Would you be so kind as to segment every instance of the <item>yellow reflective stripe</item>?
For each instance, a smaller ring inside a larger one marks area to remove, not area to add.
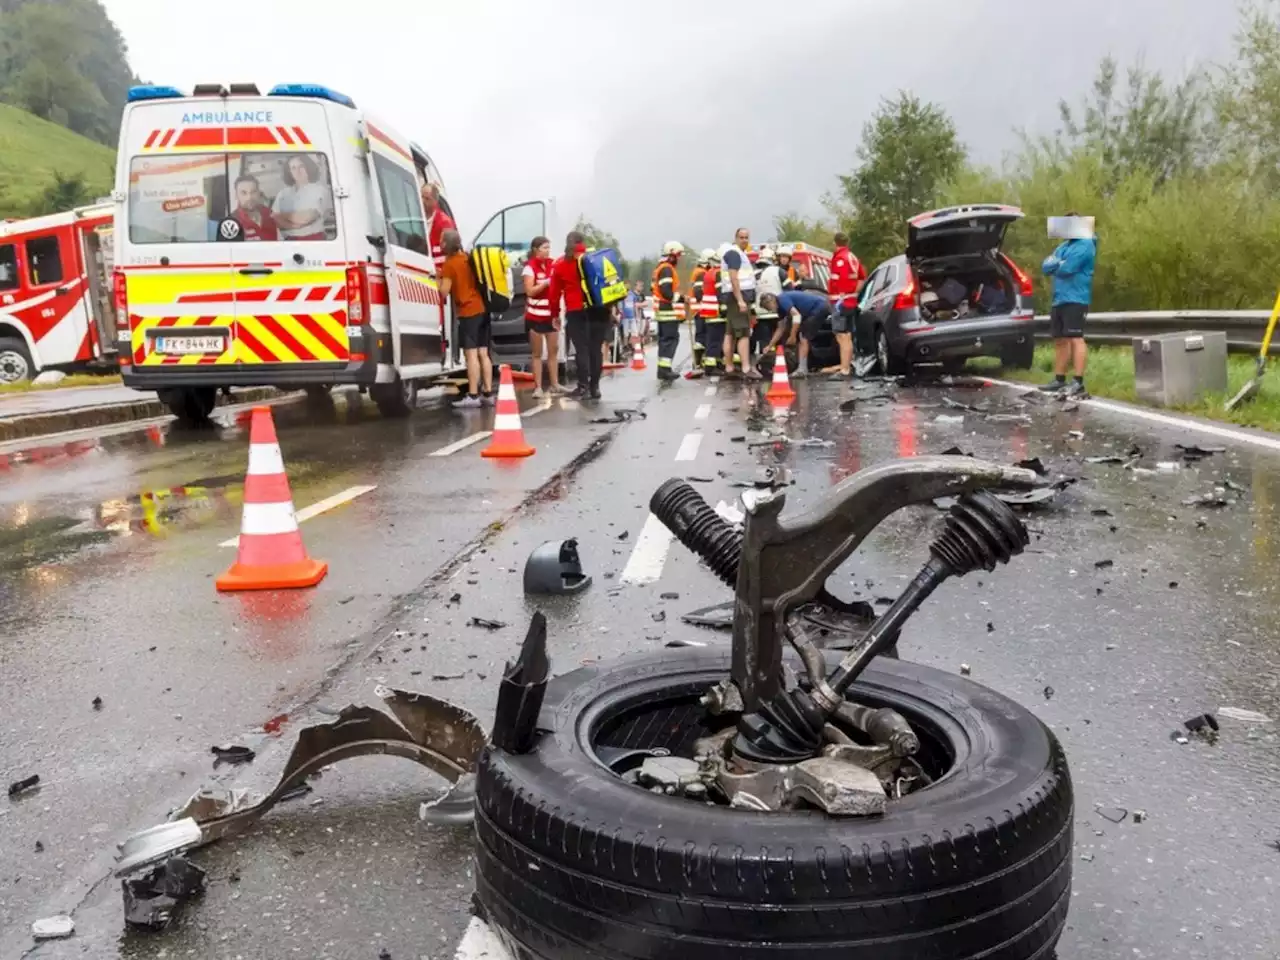
[[[333,315],[317,313],[312,315],[316,322],[335,340],[344,346],[349,347],[349,340],[345,326],[337,321]]]
[[[274,315],[274,319],[284,330],[290,334],[314,357],[318,360],[335,360],[332,350],[325,346],[302,324],[296,321],[289,315]]]
[[[281,362],[297,362],[301,360],[253,316],[239,316],[238,321],[239,326],[247,330],[249,334],[265,347],[275,360]],[[272,361],[260,359],[253,351],[246,348],[241,353],[241,363],[263,363]]]

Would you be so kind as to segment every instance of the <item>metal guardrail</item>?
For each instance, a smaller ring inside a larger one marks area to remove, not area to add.
[[[1226,333],[1229,353],[1258,353],[1270,312],[1265,310],[1225,311],[1170,311],[1090,313],[1086,326],[1087,339],[1092,343],[1130,346],[1133,338],[1172,333],[1203,332],[1221,332]],[[1048,340],[1048,315],[1037,315],[1036,320],[1036,337]],[[1275,338],[1268,353],[1280,357],[1280,338]]]

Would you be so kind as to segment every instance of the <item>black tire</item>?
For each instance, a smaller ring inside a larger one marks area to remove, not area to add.
[[[907,365],[904,360],[894,354],[883,327],[877,327],[875,337],[878,373],[883,376],[899,376],[907,373]]]
[[[1033,340],[1023,344],[1016,344],[1002,350],[1000,356],[1001,366],[1007,369],[1031,369],[1034,364],[1035,345]]]
[[[0,340],[0,384],[21,382],[35,378],[36,371],[25,341],[18,337],[2,336]]]
[[[519,960],[766,960],[1049,960],[1064,927],[1070,896],[1073,800],[1065,756],[1054,735],[1025,708],[968,680],[915,664],[878,659],[853,688],[861,702],[891,705],[909,714],[938,750],[944,743],[957,757],[950,773],[928,788],[893,803],[884,817],[834,820],[819,812],[759,814],[653,794],[624,782],[597,762],[583,739],[604,728],[612,745],[683,748],[703,732],[692,723],[697,696],[730,669],[728,648],[644,656],[573,671],[548,685],[533,753],[516,757],[489,747],[480,760],[477,788],[477,903]]]
[[[370,393],[381,414],[387,418],[405,418],[411,414],[416,404],[418,385],[416,381],[403,379],[397,374],[393,383],[375,384],[370,388]]]
[[[160,394],[160,398],[172,414],[184,426],[200,426],[208,422],[211,415],[216,406],[218,391],[216,387],[191,387],[187,388],[172,388]]]
[[[306,396],[309,401],[326,401],[330,398],[333,386],[332,384],[312,384],[303,388]]]

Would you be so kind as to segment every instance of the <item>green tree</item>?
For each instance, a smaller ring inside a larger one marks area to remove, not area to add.
[[[53,183],[46,187],[40,196],[31,206],[28,212],[29,216],[36,216],[67,211],[91,204],[96,198],[83,176],[77,174],[67,176],[55,171]]]
[[[108,145],[115,142],[128,87],[136,81],[127,63],[127,50],[123,39],[98,0],[5,0],[0,6],[0,99]]]
[[[1231,62],[1221,71],[1214,89],[1214,97],[1224,145],[1230,156],[1243,164],[1250,175],[1259,178],[1264,189],[1273,190],[1280,186],[1280,5],[1274,0],[1256,0],[1242,9],[1241,25],[1236,37],[1236,50]]]
[[[1176,176],[1203,168],[1210,153],[1209,95],[1203,74],[1197,70],[1181,82],[1171,83],[1139,63],[1126,70],[1123,85],[1116,61],[1108,56],[1101,63],[1090,94],[1076,107],[1063,100],[1058,103],[1062,125],[1055,138],[1041,140],[1036,146],[1052,160],[1064,160],[1082,150],[1099,155],[1111,187],[1136,171],[1148,171],[1159,185]]]
[[[863,260],[872,264],[901,252],[905,245],[908,218],[935,206],[941,186],[959,173],[967,157],[950,116],[941,107],[924,101],[904,90],[893,99],[885,99],[864,129],[858,153],[859,165],[851,174],[840,176],[839,194],[826,200],[841,229],[849,235],[854,252]]]
[[[776,239],[783,242],[803,242],[827,249],[832,249],[835,229],[827,220],[806,218],[793,210],[773,218],[773,222]]]

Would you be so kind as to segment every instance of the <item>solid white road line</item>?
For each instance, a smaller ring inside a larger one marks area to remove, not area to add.
[[[297,523],[301,523],[327,512],[331,511],[355,499],[376,489],[376,485],[362,485],[349,488],[300,510],[296,514]],[[225,548],[238,546],[239,540],[238,536],[219,544]]]
[[[690,433],[685,436],[676,455],[675,460],[678,462],[692,461],[696,458],[702,438],[702,433]]]
[[[631,555],[621,575],[621,582],[632,584],[643,584],[655,582],[660,578],[673,537],[667,527],[654,515],[650,512],[637,539]]]
[[[498,937],[486,923],[479,918],[473,917],[456,951],[454,960],[513,960]]]
[[[717,386],[714,384],[705,388],[704,392],[704,396],[708,397],[712,397],[716,395],[717,391]]]
[[[704,421],[708,419],[712,410],[712,404],[703,404],[698,406],[694,414],[694,421]]]
[[[1280,439],[1198,421],[1129,405],[1115,403],[1095,398],[1073,401],[1097,409],[1133,417],[1172,428],[1193,430],[1222,439],[1280,452]],[[1037,389],[1032,385],[983,377],[982,379],[994,384],[1019,390]]]

